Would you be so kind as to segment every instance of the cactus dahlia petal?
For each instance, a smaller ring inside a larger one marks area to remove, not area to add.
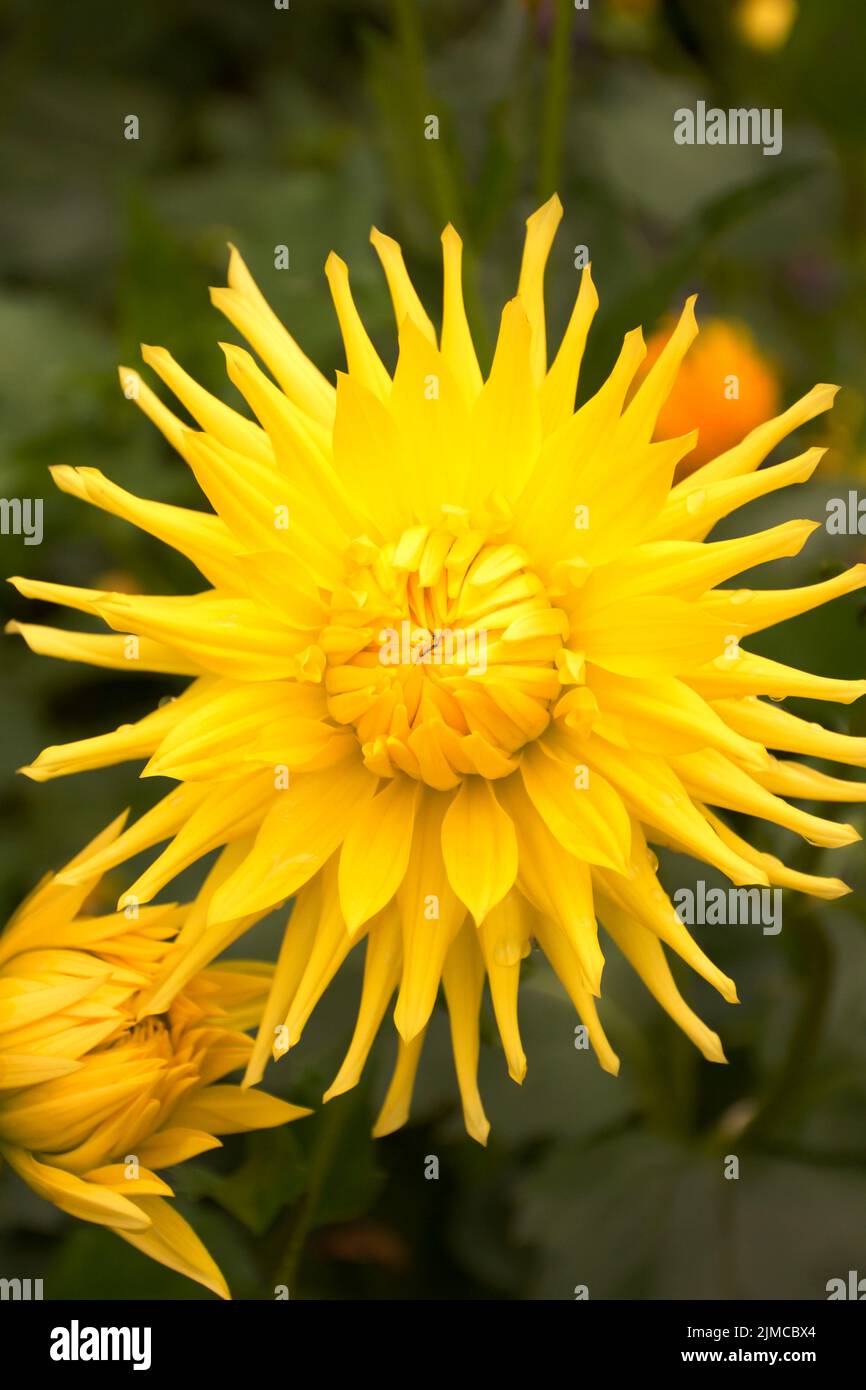
[[[271,966],[235,961],[191,973],[163,1016],[145,1015],[144,999],[167,958],[177,931],[197,931],[197,909],[157,906],[100,916],[85,915],[79,910],[98,881],[98,872],[77,872],[116,841],[122,825],[118,820],[58,875],[49,877],[25,900],[0,937],[0,1155],[35,1192],[71,1215],[109,1228],[145,1254],[228,1298],[225,1279],[193,1229],[171,1205],[172,1189],[156,1172],[220,1145],[217,1135],[274,1126],[310,1113],[272,1096],[219,1081],[248,1061],[253,1045],[245,1030],[258,1024],[273,976]]]
[[[520,1082],[526,1069],[516,1015],[521,961],[536,940],[569,993],[605,1070],[619,1067],[596,1013],[603,961],[597,918],[660,1002],[709,1060],[724,1060],[720,1043],[677,992],[666,957],[673,950],[732,1001],[735,988],[691,939],[658,881],[651,842],[692,854],[740,884],[776,884],[834,898],[844,884],[795,872],[734,834],[719,811],[747,812],[831,847],[857,839],[853,828],[792,807],[785,797],[861,801],[864,787],[769,753],[767,748],[866,766],[866,740],[829,733],[764,700],[797,694],[849,703],[866,684],[812,676],[748,652],[742,639],[864,584],[864,565],[813,587],[754,591],[725,587],[740,570],[800,551],[814,525],[796,520],[741,539],[706,543],[713,523],[752,499],[811,476],[819,449],[761,469],[767,454],[792,430],[830,407],[835,389],[824,384],[676,486],[673,475],[696,435],[653,442],[656,423],[696,329],[692,300],[636,391],[628,396],[645,351],[639,329],[628,334],[607,382],[575,412],[577,373],[597,298],[588,268],[557,354],[548,361],[542,275],[562,208],[555,198],[530,218],[516,297],[505,306],[490,374],[482,377],[461,300],[461,241],[450,226],[443,235],[444,305],[438,336],[413,287],[396,242],[373,231],[395,309],[400,351],[392,377],[367,334],[352,299],[346,266],[332,254],[326,267],[348,363],[332,387],[276,319],[235,250],[215,302],[260,357],[225,344],[228,376],[251,408],[244,416],[202,390],[163,349],[144,348],[144,358],[198,424],[189,428],[131,370],[121,370],[123,386],[187,462],[214,510],[193,511],[135,497],[92,469],[55,468],[58,486],[147,530],[194,561],[208,586],[192,596],[132,596],[16,579],[20,591],[101,617],[115,635],[84,635],[21,624],[17,629],[37,652],[190,677],[183,694],[131,726],[42,753],[26,773],[39,780],[124,759],[149,759],[144,771],[178,783],[165,799],[77,872],[107,868],[148,847],[169,842],[121,900],[146,902],[198,856],[224,845],[208,892],[207,929],[184,964],[168,967],[154,997],[164,1009],[185,972],[213,957],[250,916],[296,898],[247,1080],[260,1078],[277,1029],[277,1051],[293,1044],[346,955],[366,937],[364,988],[354,1036],[329,1098],[355,1084],[392,996],[400,1053],[377,1133],[404,1122],[425,1029],[443,984],[467,1129],[483,1143],[489,1129],[476,1086],[481,996],[486,978],[510,1074]]]

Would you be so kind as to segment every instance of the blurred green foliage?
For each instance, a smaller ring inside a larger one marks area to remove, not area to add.
[[[866,108],[861,97],[866,8],[835,0],[805,4],[785,46],[766,54],[745,45],[724,0],[593,0],[586,13],[554,0],[524,6],[515,0],[293,0],[289,11],[223,0],[91,0],[67,7],[7,0],[0,10],[0,494],[45,498],[45,541],[38,550],[4,536],[5,570],[76,584],[131,582],[155,593],[194,588],[186,563],[133,530],[54,491],[48,464],[95,465],[130,490],[171,502],[196,503],[193,479],[117,389],[115,363],[137,364],[139,340],[165,344],[202,383],[232,399],[217,339],[235,336],[208,305],[206,285],[224,282],[226,240],[236,242],[291,331],[327,373],[343,361],[321,267],[332,246],[350,263],[357,299],[387,363],[395,358],[390,306],[366,238],[372,222],[401,239],[422,296],[439,303],[439,230],[450,217],[466,239],[469,312],[487,358],[501,305],[514,291],[523,219],[557,184],[566,212],[549,271],[549,328],[561,331],[577,288],[572,247],[589,246],[602,302],[580,389],[585,395],[603,376],[626,328],[655,325],[695,288],[705,312],[744,319],[777,369],[787,400],[823,379],[845,386],[832,418],[803,433],[834,445],[832,472],[798,494],[755,505],[738,527],[822,513],[826,497],[862,474],[866,366]],[[494,1131],[485,1152],[463,1137],[444,1016],[434,1018],[409,1129],[374,1144],[368,1130],[390,1066],[393,1038],[380,1039],[367,1085],[290,1129],[247,1136],[169,1176],[238,1297],[267,1297],[284,1281],[294,1298],[570,1298],[579,1283],[594,1297],[821,1297],[828,1279],[863,1264],[866,1209],[866,939],[862,851],[797,850],[788,835],[748,823],[760,845],[845,877],[860,891],[835,905],[786,899],[784,932],[771,938],[750,927],[702,928],[701,945],[739,983],[742,1005],[731,1010],[695,977],[684,982],[689,999],[725,1040],[730,1066],[708,1066],[611,951],[601,1011],[624,1065],[615,1081],[574,1045],[574,1014],[538,955],[528,960],[521,1013],[530,1074],[515,1088],[488,1029],[481,1083]],[[89,735],[142,714],[173,686],[36,658],[10,637],[4,644],[0,733],[0,894],[5,911],[126,803],[141,809],[158,791],[123,767],[38,787],[13,774],[44,745]],[[0,1270],[44,1278],[48,1297],[207,1297],[104,1232],[68,1221],[5,1176],[0,1181]],[[342,1056],[359,987],[358,962],[350,959],[294,1055],[267,1075],[271,1087],[316,1104]],[[854,597],[768,635],[763,649],[796,665],[838,675],[863,675],[863,604]],[[784,153],[768,160],[759,149],[675,147],[672,111],[697,101],[783,108]],[[768,568],[757,582],[807,583],[853,560],[862,546],[819,535],[803,558]],[[272,919],[241,944],[243,954],[274,955],[282,922]],[[5,616],[64,623],[67,617],[6,593]],[[863,715],[840,706],[821,713],[834,727],[863,732]],[[697,867],[664,862],[669,883],[688,884]],[[740,1155],[741,1180],[722,1180],[724,1154]],[[422,139],[426,114],[440,116],[441,141]],[[140,140],[122,138],[127,114],[140,117]],[[291,271],[273,268],[278,244],[290,247]],[[429,1154],[440,1157],[440,1180],[423,1178]]]

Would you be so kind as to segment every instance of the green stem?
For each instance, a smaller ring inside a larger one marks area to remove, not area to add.
[[[570,43],[573,8],[571,0],[555,0],[555,14],[545,89],[545,101],[542,121],[538,192],[541,200],[547,200],[557,189],[561,174],[563,134],[570,72]]]
[[[801,938],[805,950],[807,970],[806,990],[791,1032],[786,1053],[753,1118],[743,1132],[751,1140],[767,1132],[786,1111],[790,1102],[800,1093],[804,1074],[815,1051],[829,1002],[832,968],[831,950],[825,933],[817,917],[810,913],[794,923],[793,928]]]
[[[438,235],[449,221],[455,224],[463,239],[463,294],[482,367],[490,355],[490,337],[478,283],[477,260],[468,235],[467,221],[458,181],[448,156],[447,139],[426,141],[430,184],[430,203]],[[405,88],[412,111],[412,120],[419,140],[427,114],[435,114],[434,99],[428,84],[418,0],[392,0],[394,33],[401,55]]]
[[[432,96],[427,79],[421,26],[417,0],[392,0],[395,35],[401,54],[406,90],[413,112],[419,138],[426,116],[432,113]],[[437,217],[443,223],[460,216],[462,208],[458,187],[448,160],[438,140],[431,140],[429,154],[430,193],[432,206]]]
[[[293,1298],[296,1287],[301,1257],[314,1222],[324,1186],[328,1176],[343,1126],[347,1106],[338,1104],[325,1106],[318,1135],[311,1155],[309,1184],[302,1200],[278,1265],[274,1280],[276,1285],[285,1285]]]

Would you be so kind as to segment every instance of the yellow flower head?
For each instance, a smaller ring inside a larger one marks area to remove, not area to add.
[[[597,918],[661,1003],[710,1060],[724,1060],[720,1043],[679,996],[665,956],[670,948],[733,1001],[735,988],[691,939],[658,881],[651,841],[697,856],[739,884],[778,884],[833,898],[843,883],[798,873],[734,835],[716,809],[758,815],[829,847],[856,840],[854,828],[792,807],[784,797],[860,801],[864,787],[771,755],[767,747],[866,766],[866,740],[827,733],[761,698],[802,695],[849,703],[866,684],[812,676],[747,652],[741,639],[864,584],[864,565],[813,587],[756,591],[721,586],[744,568],[799,552],[814,524],[796,520],[743,539],[704,543],[715,522],[748,501],[811,476],[821,449],[760,469],[768,453],[792,430],[830,407],[836,388],[822,385],[681,483],[672,481],[696,434],[653,443],[657,421],[696,330],[692,299],[632,398],[627,396],[646,352],[640,330],[629,332],[607,382],[574,413],[582,350],[598,301],[588,268],[554,360],[547,354],[542,276],[562,209],[556,197],[530,218],[516,297],[505,306],[491,370],[483,379],[463,308],[460,237],[445,229],[442,331],[437,336],[392,239],[372,232],[393,300],[400,350],[392,378],[358,318],[344,263],[332,254],[326,266],[349,367],[332,387],[278,322],[234,250],[226,288],[211,295],[269,370],[238,346],[225,345],[229,377],[249,404],[251,419],[204,392],[163,349],[144,348],[144,357],[199,425],[186,427],[131,370],[121,370],[123,387],[188,462],[214,512],[191,511],[133,496],[92,469],[54,469],[59,487],[145,528],[192,559],[208,581],[204,592],[182,597],[106,593],[16,579],[20,592],[101,616],[116,635],[86,635],[22,625],[18,629],[35,650],[71,659],[190,676],[185,692],[132,726],[41,754],[26,773],[37,779],[146,756],[145,774],[174,778],[178,787],[113,843],[66,877],[106,869],[155,844],[169,842],[120,902],[147,902],[184,867],[222,844],[201,911],[205,930],[166,965],[150,1004],[164,1011],[186,970],[202,967],[257,914],[296,896],[246,1082],[259,1080],[269,1054],[295,1045],[311,1012],[353,946],[367,938],[363,996],[349,1053],[327,1097],[354,1086],[392,996],[400,1053],[377,1133],[404,1122],[425,1029],[443,984],[467,1129],[483,1143],[488,1127],[476,1085],[481,994],[487,979],[509,1071],[520,1082],[526,1069],[516,1014],[521,961],[536,940],[570,995],[605,1070],[619,1067],[596,1013],[603,961]]]
[[[116,822],[56,876],[47,878],[24,902],[0,937],[0,1155],[38,1194],[73,1216],[108,1227],[149,1256],[229,1298],[224,1278],[194,1231],[166,1200],[173,1190],[155,1171],[219,1146],[217,1135],[277,1125],[309,1112],[267,1095],[216,1082],[248,1062],[253,1042],[244,1031],[258,1023],[271,981],[271,967],[246,962],[215,965],[192,976],[164,1016],[141,1018],[143,1004],[183,919],[196,931],[195,913],[169,905],[91,917],[78,911],[99,877],[88,873],[69,885],[64,878],[115,840],[122,822]]]

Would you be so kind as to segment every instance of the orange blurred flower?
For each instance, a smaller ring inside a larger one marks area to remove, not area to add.
[[[748,330],[739,323],[722,319],[712,319],[702,324],[700,335],[682,365],[672,391],[657,420],[656,438],[676,437],[697,428],[700,433],[696,447],[679,465],[678,476],[682,477],[729,448],[765,419],[776,413],[779,396],[778,382],[772,364],[757,348]],[[669,327],[664,327],[650,337],[644,371],[648,370],[659,355],[669,336]]]

